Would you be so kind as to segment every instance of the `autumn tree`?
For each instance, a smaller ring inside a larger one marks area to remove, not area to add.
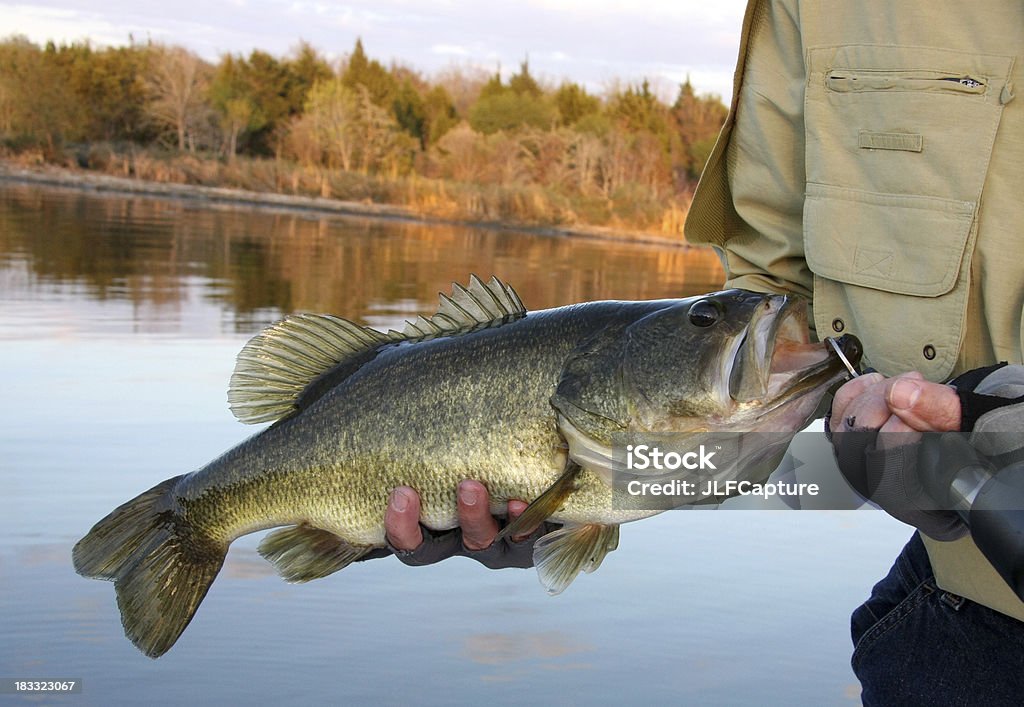
[[[158,125],[166,127],[175,132],[178,149],[184,151],[189,144],[190,130],[194,130],[198,124],[205,105],[203,98],[209,79],[209,68],[197,55],[181,47],[157,46],[153,47],[151,68],[147,81],[151,99],[147,106],[150,116]]]
[[[354,169],[354,158],[359,137],[358,124],[359,101],[357,94],[336,78],[317,82],[310,90],[297,134],[309,144],[300,149],[309,159],[333,168],[339,168],[347,171]]]
[[[212,105],[219,115],[225,141],[224,150],[232,160],[237,155],[240,140],[245,134],[261,129],[266,123],[266,116],[257,101],[249,81],[249,73],[244,58],[225,55],[217,67],[208,90],[208,96]]]
[[[436,142],[434,153],[441,177],[458,181],[469,182],[480,181],[489,156],[486,152],[486,146],[480,134],[475,132],[467,123],[461,123],[450,130]]]
[[[404,134],[390,113],[374,103],[368,89],[360,84],[354,91],[338,78],[316,83],[310,92],[304,115],[296,120],[289,139],[292,151],[308,160],[315,159],[328,167],[364,173],[386,171],[395,176],[411,166],[411,154],[417,146],[410,136]]]
[[[0,115],[9,139],[44,146],[52,156],[67,137],[77,137],[80,133],[78,120],[84,111],[67,78],[67,73],[57,60],[58,49],[51,41],[43,51],[23,37],[14,37],[0,44]]]
[[[483,87],[491,78],[490,72],[478,66],[464,66],[452,65],[441,71],[434,77],[434,86],[443,90],[451,102],[456,116],[465,118],[479,98]]]
[[[77,111],[74,122],[76,138],[82,140],[143,140],[152,138],[145,110],[146,96],[145,74],[148,70],[148,48],[135,46],[95,49],[87,41],[48,48],[48,58],[58,69],[65,84],[76,97]]]

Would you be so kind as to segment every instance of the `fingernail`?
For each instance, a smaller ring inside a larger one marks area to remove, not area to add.
[[[479,500],[478,490],[470,486],[460,485],[458,490],[460,501],[467,506],[474,506]]]
[[[391,507],[396,511],[400,513],[405,511],[408,507],[410,500],[407,493],[402,489],[395,489],[392,494],[391,501]]]
[[[902,410],[906,410],[912,407],[918,399],[921,391],[919,386],[915,383],[909,380],[898,380],[893,385],[890,391],[889,402],[893,409]]]

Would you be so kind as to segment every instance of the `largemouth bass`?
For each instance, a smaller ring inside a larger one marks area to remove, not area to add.
[[[457,482],[471,477],[487,485],[494,513],[503,512],[510,498],[531,502],[526,511],[502,531],[514,536],[545,518],[565,525],[537,541],[533,554],[541,581],[552,594],[563,590],[580,571],[592,571],[618,542],[618,524],[658,513],[639,503],[613,499],[616,445],[652,434],[705,440],[708,434],[772,432],[788,438],[807,424],[827,390],[845,377],[843,363],[825,345],[809,343],[805,304],[799,299],[733,290],[687,299],[592,302],[527,313],[514,289],[494,278],[487,284],[474,277],[467,289],[457,285],[434,316],[407,323],[403,331],[380,332],[331,315],[296,314],[268,328],[242,348],[230,385],[228,402],[241,422],[273,424],[200,469],[162,482],[104,517],[73,549],[74,568],[84,576],[113,580],[126,634],[143,653],[156,658],[166,652],[185,629],[221,567],[230,543],[244,534],[275,527],[259,547],[286,580],[299,582],[325,577],[385,544],[384,515],[391,489],[404,484],[419,492],[423,524],[436,530],[455,528]],[[756,450],[734,463],[733,475],[751,463],[762,481],[783,450]],[[851,337],[842,342],[849,359],[859,359],[858,343]]]

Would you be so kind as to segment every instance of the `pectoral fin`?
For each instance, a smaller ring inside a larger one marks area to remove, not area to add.
[[[533,557],[540,581],[550,595],[558,595],[573,581],[580,571],[590,573],[598,568],[607,554],[618,547],[619,525],[586,524],[577,526],[567,526],[541,537],[535,544]]]
[[[280,576],[288,582],[299,583],[321,578],[340,570],[370,551],[372,547],[351,545],[333,533],[303,524],[274,531],[267,535],[258,547],[259,553],[274,565]]]
[[[523,513],[501,530],[496,539],[503,539],[527,534],[557,512],[563,505],[568,496],[577,488],[577,478],[582,468],[575,462],[569,459],[562,474],[554,484],[547,489],[526,508]]]

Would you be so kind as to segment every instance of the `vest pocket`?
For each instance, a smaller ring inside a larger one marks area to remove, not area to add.
[[[836,320],[862,340],[868,364],[889,375],[916,368],[933,380],[947,379],[956,362],[966,304],[969,268],[964,266],[973,237],[974,203],[928,197],[881,194],[819,184],[808,184],[804,208],[804,243],[807,262],[814,275],[814,311],[818,332],[830,332]]]
[[[983,95],[986,90],[986,84],[982,81],[966,75],[961,76],[953,75],[939,71],[905,70],[886,70],[864,71],[833,69],[826,74],[826,86],[830,91],[841,93],[876,91],[919,91],[965,95]]]
[[[1014,59],[922,47],[847,45],[810,48],[806,55],[809,76],[805,87],[806,189],[803,217],[805,255],[814,277],[814,312],[819,333],[841,327],[861,338],[869,364],[889,375],[916,368],[932,380],[946,380],[956,364],[963,333],[976,224],[975,220],[1002,111],[1004,91]]]

